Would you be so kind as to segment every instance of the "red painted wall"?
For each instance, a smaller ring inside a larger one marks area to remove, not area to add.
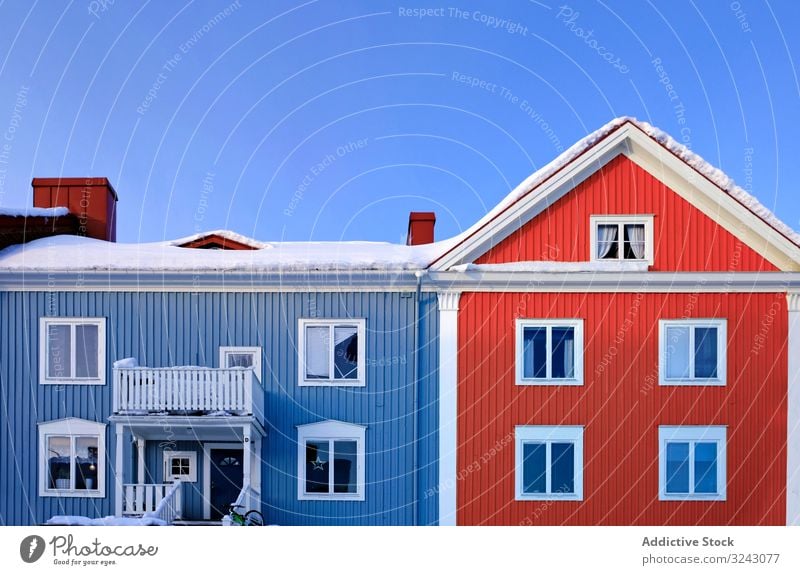
[[[540,215],[479,258],[475,263],[499,263],[534,260],[575,261],[588,261],[590,257],[590,216],[608,214],[654,214],[655,259],[652,271],[777,271],[777,268],[636,164],[624,156],[619,156],[550,207],[545,213]]]
[[[785,294],[572,294],[466,293],[461,296],[459,316],[458,451],[458,524],[626,525],[671,524],[785,524],[785,460],[787,365],[787,315]],[[659,502],[658,497],[658,425],[728,425],[727,502]],[[514,484],[515,449],[513,436],[515,425],[584,425],[584,501],[515,501]],[[728,318],[727,387],[658,387],[658,319],[681,318]],[[514,322],[516,318],[584,318],[584,385],[580,387],[515,386]]]

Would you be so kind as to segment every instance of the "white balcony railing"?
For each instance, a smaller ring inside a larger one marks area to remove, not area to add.
[[[137,367],[133,368],[113,368],[114,392],[114,412],[134,414],[169,413],[198,413],[226,412],[237,415],[247,415],[259,413],[263,410],[263,389],[251,368],[213,368],[191,367],[156,368]]]

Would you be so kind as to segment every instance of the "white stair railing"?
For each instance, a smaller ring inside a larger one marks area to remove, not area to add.
[[[242,514],[245,514],[251,510],[255,510],[260,511],[260,492],[251,486],[249,482],[245,483],[236,500],[233,505],[240,507],[236,510]],[[225,526],[229,526],[233,525],[229,515],[223,516],[222,524]]]
[[[165,496],[172,484],[125,484],[123,487],[123,515],[130,516],[140,516],[145,513],[154,511]]]
[[[167,491],[165,495],[156,508],[152,511],[145,513],[144,517],[156,518],[164,521],[167,525],[171,524],[174,520],[181,518],[182,514],[182,481],[175,481]]]

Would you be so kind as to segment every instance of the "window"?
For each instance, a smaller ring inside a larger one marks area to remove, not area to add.
[[[105,497],[105,424],[74,418],[70,418],[39,424],[39,496],[86,497]]]
[[[653,215],[604,215],[602,216],[591,216],[590,220],[591,230],[591,260],[643,260],[653,264]]]
[[[219,364],[221,368],[244,367],[252,367],[255,375],[261,382],[262,375],[261,364],[261,347],[220,347],[220,360]]]
[[[683,500],[690,499],[713,500],[726,500],[726,428],[722,426],[707,427],[699,426],[659,426],[659,499],[664,500]]]
[[[583,500],[583,426],[517,426],[515,431],[516,453],[516,462],[515,475],[517,500]]]
[[[40,384],[89,384],[100,385],[105,384],[105,318],[57,318],[47,317],[40,319],[40,341],[39,360]]]
[[[516,385],[583,385],[583,320],[544,320],[522,319],[516,321]]]
[[[659,326],[660,355],[659,370],[661,385],[726,385],[726,320],[712,319],[703,320],[661,320]]]
[[[163,452],[164,469],[164,473],[163,477],[165,482],[178,480],[190,482],[195,482],[197,479],[197,453],[193,451],[170,451],[168,450]]]
[[[364,370],[365,358],[365,320],[316,320],[300,319],[299,324],[299,343],[298,347],[300,372],[299,386],[325,385],[330,386],[365,386]]]
[[[336,421],[327,421],[318,423],[298,426],[298,500],[326,500],[331,499],[364,500],[364,481],[365,477],[364,462],[365,427]]]

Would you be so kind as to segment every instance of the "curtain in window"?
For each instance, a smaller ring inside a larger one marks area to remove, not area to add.
[[[645,253],[645,229],[643,225],[631,225],[625,227],[628,234],[631,249],[636,259],[644,259]]]
[[[597,229],[597,256],[599,260],[607,257],[616,243],[617,241],[618,225],[599,225]]]

